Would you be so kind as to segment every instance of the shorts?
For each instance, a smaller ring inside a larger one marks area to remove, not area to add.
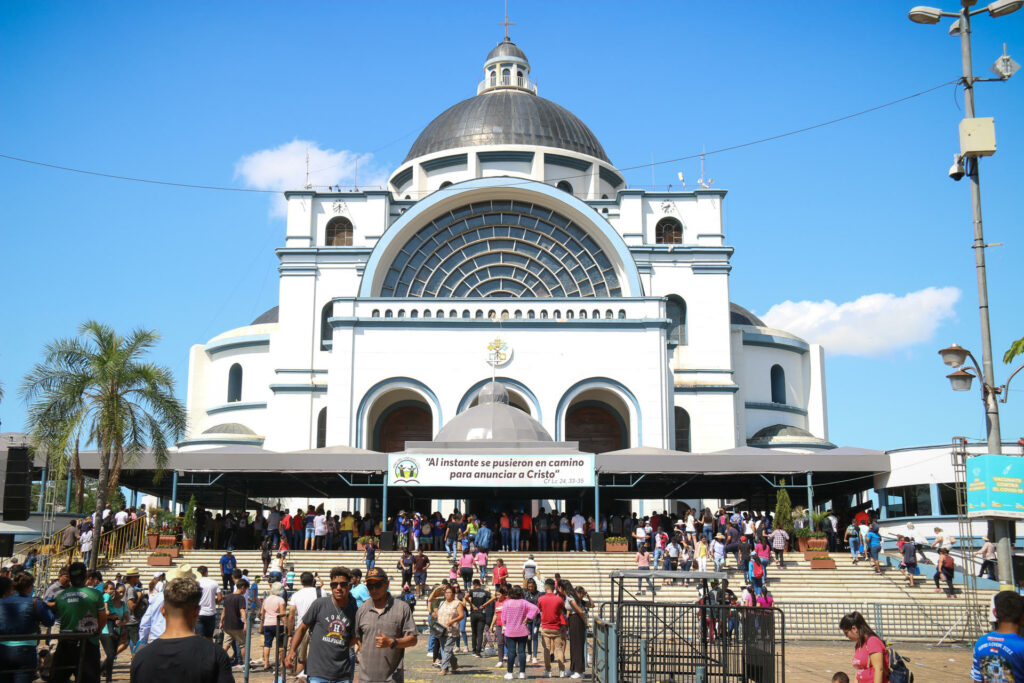
[[[263,626],[263,648],[270,648],[274,646],[275,634],[276,636],[279,647],[284,647],[284,631],[283,627],[279,632],[277,625]]]
[[[868,551],[872,560],[877,562],[879,558],[880,546],[871,546]]]
[[[418,585],[422,585],[426,583],[426,579],[427,575],[426,572],[418,572],[414,574],[415,582]]]
[[[305,528],[305,539],[310,540],[315,538],[315,530],[313,527]]]
[[[307,660],[310,636],[310,632],[307,628],[296,650],[296,658],[298,662],[305,663]]]
[[[236,643],[239,648],[243,648],[245,645],[245,629],[224,629],[224,649],[230,651],[230,647],[232,642]]]
[[[216,626],[216,614],[212,615],[199,615],[197,622],[196,634],[201,637],[209,639],[213,639]]]

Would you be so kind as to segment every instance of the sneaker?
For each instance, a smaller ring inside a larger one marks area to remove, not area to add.
[[[531,658],[531,663],[533,664],[537,664],[538,662],[537,658],[535,656]]]
[[[520,679],[526,679],[527,677],[525,673],[521,672],[518,677]]]
[[[504,675],[504,679],[507,680],[513,680],[514,677],[512,673],[507,673]]]
[[[307,681],[307,676],[305,672],[301,672],[296,675],[296,680],[299,681],[303,681],[303,682]]]
[[[244,671],[244,665],[238,664],[232,666],[232,670],[235,671]]]
[[[504,660],[499,659],[497,663],[495,664],[495,668],[505,667],[505,664]]]
[[[560,671],[559,676],[560,678],[564,678],[568,676],[564,670],[562,671]]]
[[[581,674],[577,672],[575,672],[569,677],[572,679],[578,679],[582,678]]]

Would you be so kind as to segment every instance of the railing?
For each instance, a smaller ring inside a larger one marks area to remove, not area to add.
[[[138,549],[146,545],[147,526],[145,517],[141,517],[112,530],[101,534],[99,538],[93,541],[93,552],[98,553],[96,567],[111,565],[124,554]],[[75,561],[84,560],[77,541],[74,546],[51,553],[40,565],[41,569],[36,584],[38,589],[44,590],[55,577],[60,568]]]
[[[49,551],[60,548],[61,537],[67,525],[65,525],[48,537],[41,536],[38,538],[18,544],[14,547],[12,557],[17,557],[22,560],[26,557],[31,550],[35,549],[39,555],[46,555]],[[90,519],[88,514],[75,522],[78,523]]]
[[[537,84],[525,77],[517,77],[506,76],[497,78],[493,82],[489,79],[486,79],[478,84],[478,94],[492,88],[503,88],[513,87],[536,94],[538,90]]]
[[[12,651],[19,645],[27,644],[31,648],[32,664],[22,669],[15,669],[5,668],[2,672],[5,676],[4,680],[33,680],[39,668],[37,649],[38,641],[78,642],[83,643],[90,638],[97,637],[97,634],[89,633],[66,632],[57,634],[22,634],[0,635],[0,642],[6,650]],[[42,669],[51,676],[56,673],[63,672],[67,675],[63,680],[69,680],[71,675],[75,676],[75,681],[82,680],[83,670],[87,648],[79,647],[77,654],[71,662],[60,665],[56,664],[54,652],[49,653]],[[108,670],[106,674],[106,681],[112,680],[112,671]],[[16,678],[7,679],[6,675],[11,675]]]
[[[845,639],[839,628],[839,622],[845,614],[855,611],[860,612],[872,628],[885,640],[898,641],[938,641],[943,639],[962,640],[971,642],[981,635],[965,617],[965,607],[954,600],[943,604],[927,605],[914,602],[894,603],[831,603],[827,602],[807,603],[788,603],[781,605],[786,615],[786,637],[790,639]],[[990,617],[987,606],[976,608],[977,624],[987,624]]]

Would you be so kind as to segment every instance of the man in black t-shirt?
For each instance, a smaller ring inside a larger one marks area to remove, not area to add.
[[[225,651],[230,651],[233,643],[238,649],[240,658],[240,667],[244,666],[245,658],[245,630],[246,592],[249,587],[248,580],[241,578],[235,583],[236,591],[224,597],[222,602],[223,608],[220,626],[224,636],[224,642],[223,646]]]
[[[482,654],[484,633],[487,627],[487,615],[486,608],[491,604],[492,600],[490,593],[482,586],[480,579],[474,579],[471,589],[466,596],[467,607],[470,611],[470,623],[472,630],[472,648],[474,656],[481,658]]]
[[[210,641],[195,635],[201,589],[193,578],[179,578],[167,583],[163,592],[164,598],[162,611],[166,619],[166,627],[161,637],[140,649],[131,661],[130,683],[234,683],[230,661],[226,653]]]
[[[309,642],[305,671],[309,678],[331,681],[351,681],[354,676],[354,664],[350,655],[355,624],[356,608],[355,601],[349,597],[352,573],[347,567],[336,567],[331,570],[330,579],[331,595],[316,599],[306,611],[292,639],[285,661],[286,667],[291,667],[296,658],[297,647],[308,630]]]

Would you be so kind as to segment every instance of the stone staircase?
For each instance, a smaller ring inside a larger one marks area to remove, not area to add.
[[[936,593],[931,578],[935,567],[924,566],[912,589],[896,568],[890,568],[879,575],[866,563],[853,564],[848,552],[830,554],[837,564],[835,570],[813,570],[800,553],[788,553],[784,569],[769,568],[767,585],[775,600],[775,605],[785,610],[787,604],[865,602],[889,604],[942,605],[954,602],[941,593]],[[612,599],[612,585],[608,574],[614,571],[634,569],[634,554],[617,552],[591,553],[535,553],[540,579],[552,578],[556,572],[577,586],[585,586],[597,606]],[[292,551],[288,561],[295,566],[297,587],[299,574],[304,571],[318,572],[326,585],[331,567],[340,565],[364,569],[361,551]],[[211,577],[219,578],[219,559],[224,552],[219,550],[197,550],[182,553],[174,563],[208,567]],[[123,572],[129,567],[138,567],[145,583],[159,568],[146,566],[147,551],[137,551],[121,557],[114,566],[104,569],[105,573]],[[696,596],[694,586],[660,586],[660,581],[655,580],[655,601],[692,602]],[[491,553],[490,559],[491,568],[500,556],[508,566],[510,583],[522,583],[522,565],[529,553]],[[428,585],[433,586],[448,575],[450,564],[442,551],[427,551],[432,563],[428,572]],[[249,577],[259,577],[263,570],[259,551],[238,550],[234,552],[239,568],[248,569]],[[389,573],[394,593],[401,575],[395,567],[400,552],[379,552],[376,564]],[[731,587],[738,595],[744,581],[730,559],[728,569]],[[416,621],[425,623],[427,611],[426,600],[417,600]],[[979,590],[980,604],[987,605],[995,591]],[[636,594],[636,583],[627,579],[626,588]],[[648,591],[643,599],[651,599]]]

